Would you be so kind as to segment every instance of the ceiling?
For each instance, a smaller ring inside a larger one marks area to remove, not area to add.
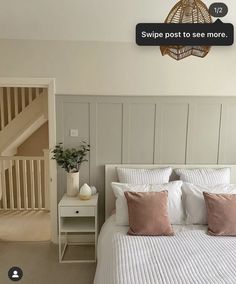
[[[139,22],[163,22],[169,11],[177,1],[173,0],[77,0],[1,0],[0,19],[0,39],[28,39],[51,40],[93,41],[111,41],[130,42],[134,41],[135,31],[135,25]],[[229,9],[229,13],[224,21],[235,22],[236,18],[235,13],[233,20],[230,11],[236,10],[236,6],[235,1],[228,0],[224,3],[228,4]],[[204,0],[208,5],[214,1]]]

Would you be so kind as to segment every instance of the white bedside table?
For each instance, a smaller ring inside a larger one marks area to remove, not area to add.
[[[98,221],[97,212],[98,194],[92,196],[90,200],[80,200],[79,197],[69,197],[65,194],[59,203],[58,207],[59,229],[59,262],[96,262],[97,238],[97,227]],[[86,257],[86,259],[81,259],[78,255],[78,259],[64,259],[65,254],[70,245],[73,246],[77,246],[94,245],[94,256],[91,260]],[[86,242],[69,242],[68,238],[72,235],[82,236],[86,235],[94,235],[94,243]]]

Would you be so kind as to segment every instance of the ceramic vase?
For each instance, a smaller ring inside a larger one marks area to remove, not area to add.
[[[76,173],[67,173],[67,195],[71,197],[73,197],[77,195],[79,190],[79,172],[74,172]]]

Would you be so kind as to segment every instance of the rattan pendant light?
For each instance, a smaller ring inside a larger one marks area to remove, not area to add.
[[[166,19],[164,23],[177,23],[175,24],[182,23],[213,23],[207,7],[202,1],[198,0],[180,0],[171,10]],[[200,57],[203,57],[207,55],[210,49],[210,46],[179,46],[175,45],[173,46],[162,46],[160,47],[162,55],[168,54],[168,55],[177,60],[180,60],[192,55]]]

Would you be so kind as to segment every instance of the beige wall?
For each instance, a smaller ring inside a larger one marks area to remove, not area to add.
[[[1,64],[0,73],[0,77],[56,77],[56,92],[61,94],[116,95],[136,95],[149,96],[166,95],[229,96],[236,95],[236,83],[235,85],[236,71],[235,65],[236,59],[236,47],[213,47],[208,55],[204,58],[190,57],[178,62],[166,56],[162,57],[158,47],[139,47],[132,43],[110,42],[91,42],[53,41],[19,40],[0,40],[0,60]]]
[[[46,122],[36,131],[19,147],[18,148],[17,156],[43,156],[43,149],[48,149],[49,138],[48,137],[48,122]]]

